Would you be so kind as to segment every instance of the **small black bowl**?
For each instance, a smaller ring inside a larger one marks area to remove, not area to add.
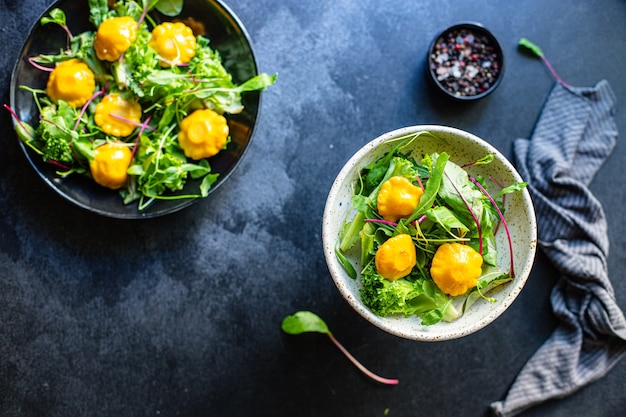
[[[495,36],[480,23],[467,22],[456,24],[447,28],[435,37],[429,46],[426,66],[428,78],[436,88],[446,96],[459,101],[471,101],[480,99],[492,93],[499,86],[504,74],[504,57],[502,49]]]

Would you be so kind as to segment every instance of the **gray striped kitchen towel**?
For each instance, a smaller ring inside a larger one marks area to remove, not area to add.
[[[615,96],[608,82],[603,79],[594,88],[568,88],[556,83],[546,101],[530,140],[519,139],[514,142],[515,162],[522,177],[529,182],[529,189],[536,209],[539,247],[558,270],[560,277],[551,294],[552,307],[559,324],[554,332],[524,366],[510,388],[504,400],[492,403],[493,416],[515,416],[533,406],[550,399],[561,398],[606,374],[626,352],[626,319],[615,299],[614,291],[608,276],[607,259],[609,246],[606,218],[601,204],[588,189],[589,184],[616,144],[617,130],[613,117]]]

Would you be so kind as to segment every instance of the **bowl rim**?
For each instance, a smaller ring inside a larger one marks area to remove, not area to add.
[[[99,207],[95,207],[68,194],[55,183],[59,178],[51,178],[38,167],[43,163],[36,158],[40,155],[35,155],[15,133],[19,145],[30,166],[49,188],[64,200],[88,212],[105,217],[124,220],[150,219],[178,212],[206,198],[193,198],[178,200],[178,204],[159,209],[128,212],[113,212]],[[16,83],[20,66],[20,58],[31,43],[31,39],[36,30],[42,26],[41,19],[48,14],[61,3],[65,2],[69,4],[71,0],[55,0],[43,10],[29,28],[25,37],[19,49],[11,71],[9,94],[9,105],[16,111],[16,95],[19,87]],[[222,0],[197,0],[204,3],[213,4],[215,8],[221,10],[226,18],[240,33],[250,52],[250,64],[255,75],[259,75],[259,65],[252,39],[246,27],[236,13]],[[258,90],[257,95],[256,109],[254,115],[254,122],[250,127],[249,137],[245,146],[241,151],[238,157],[231,165],[227,172],[221,173],[218,179],[209,190],[209,195],[216,192],[219,187],[228,180],[240,165],[250,148],[250,144],[255,136],[256,128],[261,115],[262,101],[262,92]],[[18,124],[14,117],[10,117],[15,132]],[[174,19],[160,14],[158,14],[166,20]],[[120,196],[120,205],[124,204]],[[159,13],[155,9],[152,13]]]
[[[475,333],[494,321],[504,313],[521,292],[530,275],[536,254],[537,244],[537,223],[533,204],[527,187],[522,190],[523,207],[527,208],[530,236],[527,260],[524,265],[516,265],[515,281],[507,292],[502,294],[502,300],[498,300],[498,306],[491,309],[487,315],[463,329],[437,333],[423,330],[429,330],[433,327],[419,324],[409,332],[400,330],[392,324],[389,317],[379,317],[362,303],[359,294],[352,294],[346,283],[349,278],[336,258],[335,251],[337,236],[329,230],[337,225],[337,217],[333,212],[337,202],[337,195],[341,186],[347,181],[350,173],[365,157],[371,154],[381,145],[395,138],[425,130],[435,133],[444,133],[462,137],[471,141],[494,154],[496,158],[516,180],[522,181],[521,176],[504,155],[486,141],[471,133],[454,127],[441,125],[415,125],[401,128],[382,134],[364,145],[353,154],[339,171],[328,193],[322,219],[322,238],[323,250],[328,270],[335,285],[346,302],[364,319],[380,329],[395,336],[415,341],[432,342],[456,339]],[[449,323],[441,323],[433,326],[447,325]],[[393,318],[401,321],[405,318]]]
[[[428,78],[433,86],[446,97],[453,99],[460,102],[469,102],[479,100],[493,93],[501,83],[505,72],[505,55],[502,46],[493,32],[485,27],[482,23],[475,21],[462,21],[451,25],[440,31],[431,41],[428,47],[426,61],[426,73]],[[493,44],[499,58],[500,69],[497,77],[491,86],[482,93],[470,96],[462,96],[453,94],[443,87],[435,75],[431,66],[431,57],[437,41],[441,37],[445,34],[454,30],[464,28],[474,30],[486,35]]]

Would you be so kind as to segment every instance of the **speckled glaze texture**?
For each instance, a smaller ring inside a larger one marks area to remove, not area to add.
[[[496,156],[491,164],[468,167],[467,171],[473,176],[493,177],[498,184],[509,184],[522,180],[512,164],[499,152],[487,142],[472,134],[452,127],[429,125],[420,125],[403,128],[386,133],[366,144],[353,155],[338,174],[328,194],[323,217],[322,236],[324,253],[329,271],[339,291],[353,309],[374,325],[394,335],[413,340],[434,342],[459,338],[473,333],[483,328],[495,320],[511,305],[526,283],[535,258],[537,238],[536,220],[532,202],[527,190],[506,196],[505,216],[512,238],[515,269],[515,280],[489,293],[498,300],[493,303],[481,300],[475,304],[462,317],[451,323],[442,322],[431,326],[423,326],[418,317],[380,317],[371,312],[360,300],[360,280],[350,278],[337,259],[334,252],[342,223],[351,212],[351,199],[355,179],[362,168],[394,147],[393,139],[422,131],[428,131],[436,135],[440,140],[427,136],[421,136],[411,144],[413,155],[448,152],[451,161],[460,165],[474,161],[490,153]],[[510,262],[506,233],[501,229],[496,236],[498,248],[498,264],[503,270],[508,271]],[[360,268],[358,254],[347,254],[356,269]]]

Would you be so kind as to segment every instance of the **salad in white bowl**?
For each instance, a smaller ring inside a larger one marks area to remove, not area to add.
[[[377,326],[393,334],[410,339],[430,341],[453,339],[479,330],[501,315],[520,292],[529,275],[536,249],[536,224],[532,203],[521,177],[503,155],[482,139],[458,129],[440,126],[413,126],[387,133],[364,146],[347,163],[339,173],[329,193],[323,219],[323,239],[325,256],[332,278],[343,296],[356,311]]]

